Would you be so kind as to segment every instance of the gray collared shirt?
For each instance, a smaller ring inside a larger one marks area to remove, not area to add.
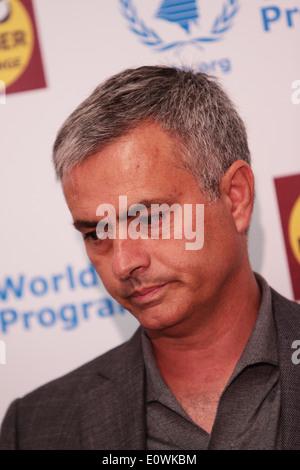
[[[152,351],[151,343],[145,332],[142,336],[143,352],[146,370],[146,382],[147,386],[146,399],[147,450],[206,450],[229,449],[248,450],[252,449],[263,450],[281,449],[280,412],[280,396],[277,333],[273,316],[270,287],[261,276],[256,275],[262,294],[261,306],[252,332],[241,356],[220,398],[215,419],[210,435],[192,420],[183,409],[162,377],[155,362]]]

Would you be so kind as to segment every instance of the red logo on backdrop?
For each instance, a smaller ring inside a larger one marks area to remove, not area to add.
[[[288,177],[275,178],[275,185],[280,213],[283,232],[289,267],[294,295],[294,300],[300,300],[300,174],[296,174]]]
[[[40,88],[44,88],[46,85],[40,49],[32,2],[32,0],[0,0],[0,80],[5,83],[6,93],[11,93]]]

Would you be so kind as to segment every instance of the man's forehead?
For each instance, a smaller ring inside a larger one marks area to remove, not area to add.
[[[111,204],[115,206],[118,215],[119,197],[124,196],[128,197],[128,205],[139,204],[149,207],[153,204],[171,204],[175,202],[188,203],[194,202],[196,185],[201,199],[199,186],[194,177],[189,173],[175,153],[174,142],[166,132],[158,125],[148,124],[135,129],[105,147],[99,152],[89,157],[82,163],[74,167],[63,179],[64,194],[71,212],[80,218],[83,212],[84,217],[94,215],[99,204]],[[194,188],[193,197],[188,193],[190,188]]]
[[[63,178],[63,185],[71,182],[74,188],[80,185],[82,179],[94,178],[97,175],[101,181],[106,178],[122,179],[125,175],[136,174],[137,177],[142,176],[143,172],[152,172],[154,171],[161,172],[164,168],[170,170],[173,168],[183,168],[175,155],[176,151],[176,146],[172,139],[161,129],[156,126],[152,129],[137,129],[117,139],[93,155],[88,157],[81,163],[76,165]],[[155,177],[154,172],[149,177]]]

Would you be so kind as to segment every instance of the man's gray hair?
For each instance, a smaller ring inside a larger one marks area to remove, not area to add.
[[[126,133],[136,128],[146,121],[157,123],[174,139],[176,151],[185,167],[194,175],[211,199],[219,198],[219,186],[223,175],[233,162],[240,159],[250,164],[250,155],[245,127],[243,122],[230,99],[214,78],[201,73],[164,66],[144,66],[126,70],[113,76],[97,87],[94,91],[68,118],[59,131],[53,149],[53,159],[57,177],[62,180],[64,174]]]

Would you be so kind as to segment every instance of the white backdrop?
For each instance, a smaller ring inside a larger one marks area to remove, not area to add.
[[[157,17],[158,10],[164,12],[164,2],[157,0],[34,0],[33,2],[47,84],[46,88],[6,95],[6,104],[0,104],[1,154],[0,189],[1,210],[0,281],[0,338],[5,346],[6,364],[0,364],[0,423],[10,402],[42,384],[67,372],[129,338],[137,326],[136,321],[111,300],[90,268],[81,239],[71,226],[71,218],[64,201],[60,186],[55,180],[51,160],[51,148],[58,128],[71,111],[105,78],[125,68],[146,64],[192,65],[196,69],[217,75],[236,103],[247,125],[256,183],[257,198],[250,235],[250,251],[253,268],[264,276],[274,288],[287,297],[293,299],[289,269],[284,244],[273,178],[300,173],[299,144],[300,104],[292,103],[292,83],[300,77],[300,0],[201,0],[193,2],[199,19],[187,23]],[[225,5],[228,13],[235,5],[240,7],[232,19],[223,17],[227,30],[221,33],[220,17]],[[214,33],[211,27],[219,20]],[[171,47],[172,43],[181,41],[180,45]],[[202,41],[209,36],[214,41]]]

